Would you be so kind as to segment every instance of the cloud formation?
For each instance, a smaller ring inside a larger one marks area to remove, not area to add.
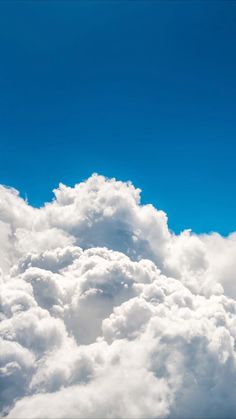
[[[236,232],[225,238],[217,234],[197,235],[187,230],[177,236],[169,231],[166,214],[150,205],[140,205],[140,191],[130,184],[94,175],[73,188],[62,185],[54,191],[56,199],[39,209],[32,207],[19,197],[17,191],[1,186],[0,191],[0,232],[1,300],[0,349],[1,415],[10,418],[132,418],[236,418],[235,384],[236,380]]]

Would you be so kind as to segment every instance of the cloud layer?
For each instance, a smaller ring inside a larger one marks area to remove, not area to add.
[[[236,347],[236,232],[225,238],[216,233],[198,236],[186,230],[178,236],[169,231],[166,214],[150,205],[140,205],[140,191],[130,184],[95,175],[72,188],[61,185],[54,191],[56,199],[39,209],[33,208],[20,198],[17,191],[1,186],[0,191],[0,238],[1,294],[0,355],[1,415],[11,418],[123,418],[236,418]]]

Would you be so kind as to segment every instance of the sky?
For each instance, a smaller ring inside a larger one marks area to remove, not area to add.
[[[119,418],[152,418],[215,419],[236,418],[236,266],[235,195],[236,119],[236,1],[216,1],[32,1],[0,1],[0,307],[0,416],[11,419]]]
[[[235,192],[236,128],[235,122],[236,112],[236,2],[232,1],[65,1],[17,1],[0,2],[0,183],[17,188],[30,204],[37,207],[52,199],[52,190],[61,182],[71,186],[87,178],[94,172],[124,181],[131,180],[135,186],[142,189],[142,203],[149,203],[167,212],[171,229],[176,232],[189,228],[198,233],[216,231],[224,235],[235,230],[236,196]]]

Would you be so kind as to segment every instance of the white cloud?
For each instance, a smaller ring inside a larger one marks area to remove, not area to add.
[[[39,209],[32,208],[12,189],[0,187],[0,218],[1,314],[0,337],[1,414],[11,418],[144,418],[148,417],[187,418],[236,418],[236,397],[234,389],[236,378],[236,298],[235,275],[236,233],[224,238],[217,234],[199,236],[188,231],[176,236],[168,230],[166,214],[149,205],[140,205],[140,192],[130,184],[107,179],[101,176],[94,176],[72,188],[62,185],[55,191],[55,200]]]

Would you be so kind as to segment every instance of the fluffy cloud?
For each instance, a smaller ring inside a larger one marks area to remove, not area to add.
[[[95,175],[72,188],[61,185],[54,191],[56,199],[39,209],[33,208],[20,198],[16,190],[0,187],[0,219],[1,313],[0,336],[1,415],[11,418],[159,418],[236,418],[236,397],[234,389],[236,380],[236,286],[236,232],[225,238],[215,234],[197,236],[188,230],[177,236],[169,231],[166,214],[150,205],[140,205],[140,192],[130,184]]]

